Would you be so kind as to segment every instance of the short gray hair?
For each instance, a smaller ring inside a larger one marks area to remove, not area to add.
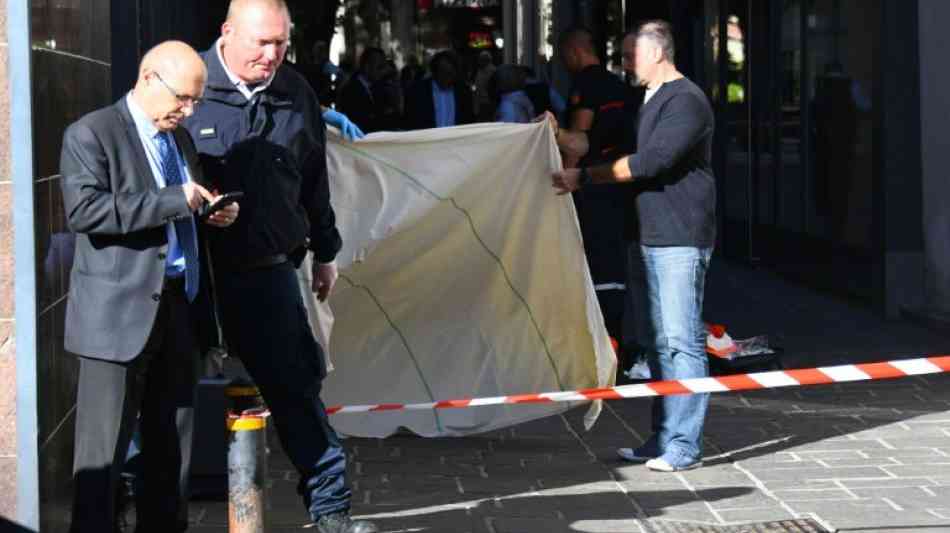
[[[289,23],[291,19],[291,14],[285,0],[230,0],[226,18],[227,21],[232,21],[240,11],[253,4],[260,5],[273,9],[281,10],[286,16]]]
[[[634,35],[636,39],[645,38],[649,38],[661,49],[664,59],[671,63],[675,63],[675,46],[672,26],[669,22],[659,19],[654,19],[639,24],[636,29],[627,35]]]

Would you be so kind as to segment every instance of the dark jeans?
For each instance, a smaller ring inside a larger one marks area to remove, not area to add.
[[[582,235],[586,255],[592,279],[608,333],[618,342],[622,342],[622,330],[625,294],[626,244],[623,238],[623,229],[625,202],[627,191],[626,186],[612,185],[602,185],[583,189],[572,194]]]
[[[116,497],[119,478],[139,412],[142,433],[148,450],[142,465],[142,488],[136,499],[137,532],[167,532],[184,531],[187,527],[187,477],[191,456],[191,419],[193,412],[198,357],[195,337],[183,284],[170,284],[163,293],[153,329],[142,353],[128,364],[81,357],[78,387],[74,468],[74,494],[71,529],[75,533],[98,532],[115,532]]]
[[[225,335],[230,353],[240,358],[249,374],[259,389],[269,409],[283,447],[302,477],[298,488],[313,519],[326,514],[349,509],[351,493],[345,478],[346,459],[339,438],[328,423],[325,407],[320,397],[321,382],[326,373],[323,353],[311,330],[295,270],[289,262],[278,266],[243,272],[219,273],[216,279]]]

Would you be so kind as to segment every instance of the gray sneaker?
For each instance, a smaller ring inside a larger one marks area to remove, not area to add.
[[[318,533],[377,533],[379,530],[372,522],[360,520],[356,521],[352,520],[348,512],[339,512],[320,516],[315,523]]]
[[[652,438],[638,448],[617,448],[617,455],[625,461],[635,463],[644,463],[656,458],[660,455],[656,447],[654,438]]]

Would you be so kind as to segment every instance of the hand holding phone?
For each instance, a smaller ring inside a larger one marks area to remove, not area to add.
[[[240,199],[244,196],[244,193],[240,191],[232,191],[222,195],[213,202],[203,204],[198,210],[198,217],[204,220],[208,218],[209,216],[227,206],[232,204]]]

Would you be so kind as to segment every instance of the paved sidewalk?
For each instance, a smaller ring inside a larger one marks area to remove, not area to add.
[[[347,439],[354,494],[354,513],[377,521],[388,532],[507,533],[721,531],[712,526],[809,518],[844,532],[950,533],[950,374],[896,380],[712,395],[705,437],[705,467],[676,475],[649,472],[644,466],[623,464],[614,456],[617,446],[636,446],[649,434],[649,400],[609,401],[593,430],[584,433],[581,421],[584,408],[508,429],[466,438],[430,439],[400,436],[383,440]],[[864,308],[792,285],[767,273],[714,263],[707,296],[707,319],[727,324],[737,338],[765,333],[781,337],[788,367],[807,367],[950,353],[950,338],[903,322],[886,322]],[[296,474],[276,445],[271,459],[270,532],[312,531],[295,490]],[[193,502],[193,532],[226,532],[227,506],[222,502]],[[809,531],[790,527],[768,531]]]
[[[950,532],[950,375],[943,375],[888,381],[713,396],[706,432],[706,467],[677,474],[652,473],[642,466],[622,464],[614,455],[617,445],[638,445],[648,433],[649,400],[610,402],[595,427],[585,434],[581,421],[582,410],[470,438],[428,439],[409,437],[347,440],[354,491],[354,514],[374,519],[388,531],[500,533],[701,531],[673,526],[723,525],[813,517],[823,524],[844,531]],[[270,531],[306,531],[306,516],[295,492],[296,474],[282,454],[275,453],[271,460]],[[226,504],[194,503],[195,532],[226,531]]]

